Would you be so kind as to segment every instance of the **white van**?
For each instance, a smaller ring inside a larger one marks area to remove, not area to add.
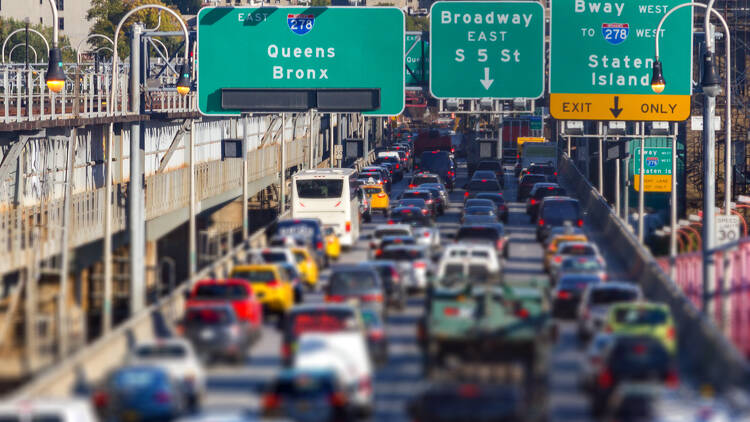
[[[98,419],[89,401],[85,399],[71,398],[37,398],[29,400],[20,400],[12,402],[4,402],[0,403],[0,420],[5,421],[12,421],[25,422],[38,421],[83,422],[96,422]]]
[[[357,185],[357,174],[354,169],[340,168],[330,169],[312,169],[300,171],[292,176],[292,193],[291,206],[292,218],[319,218],[324,225],[332,227],[339,238],[342,246],[347,247],[353,246],[359,236],[360,222],[360,204],[359,189]]]
[[[293,369],[327,369],[335,371],[340,380],[346,387],[349,397],[357,412],[366,415],[371,414],[374,408],[373,377],[373,367],[368,351],[364,334],[360,332],[339,332],[335,333],[306,333],[299,337],[297,351],[294,356]]]

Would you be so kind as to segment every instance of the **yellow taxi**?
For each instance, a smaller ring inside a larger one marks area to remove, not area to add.
[[[294,304],[294,294],[293,287],[289,281],[284,279],[278,267],[273,264],[253,264],[236,266],[231,271],[230,278],[244,279],[250,282],[254,293],[256,297],[268,311],[282,313],[288,312]]]
[[[298,247],[290,248],[295,258],[298,270],[303,277],[303,281],[308,285],[313,286],[317,283],[319,272],[318,266],[315,260],[310,253],[307,248]]]
[[[370,200],[371,211],[381,211],[386,217],[389,212],[389,197],[382,185],[376,184],[368,184],[360,187]]]
[[[560,234],[551,239],[548,244],[546,251],[545,249],[544,264],[545,271],[549,271],[551,267],[551,262],[557,252],[559,245],[565,242],[571,242],[576,241],[587,242],[588,238],[582,234]]]
[[[324,230],[324,235],[325,251],[326,257],[337,261],[340,256],[341,252],[340,238],[335,234],[335,230],[331,227],[325,227]]]
[[[675,354],[677,346],[675,324],[670,309],[666,304],[650,302],[628,302],[615,304],[609,309],[604,331],[616,334],[644,335],[653,337],[662,344],[670,354]]]

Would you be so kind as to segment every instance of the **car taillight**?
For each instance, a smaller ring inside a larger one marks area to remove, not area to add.
[[[396,169],[399,169],[400,167],[400,165],[398,164],[396,164]]]
[[[679,377],[676,371],[672,370],[670,371],[669,371],[665,379],[665,384],[669,387],[674,388],[678,387],[679,383]]]
[[[604,329],[604,332],[607,333],[612,333],[613,331],[613,329],[611,325],[607,324]]]
[[[347,233],[351,232],[351,221],[346,221],[345,226],[345,230]]]
[[[496,247],[498,250],[502,250],[504,246],[504,242],[503,239],[501,239],[496,242]]]
[[[423,237],[428,238],[426,237],[430,237],[430,232],[428,231],[424,231],[423,233]]]
[[[457,308],[450,307],[446,307],[442,309],[445,316],[457,316],[459,312]]]
[[[266,410],[278,409],[281,404],[281,399],[278,395],[274,394],[266,394],[263,398],[263,408]]]
[[[525,319],[529,317],[529,312],[527,309],[523,308],[522,308],[517,311],[516,312],[516,316],[522,319]]]
[[[583,227],[583,221],[582,219],[578,219],[577,222],[577,226],[579,227]]]
[[[597,377],[597,385],[601,388],[606,389],[610,388],[613,384],[613,378],[611,372],[608,370],[603,370]]]
[[[538,221],[538,225],[540,226],[544,226],[545,222],[544,223],[544,219],[540,218]]]
[[[382,255],[382,251],[381,249],[377,249],[374,253],[375,256],[377,257]]]
[[[413,184],[409,184],[409,188],[412,189],[416,187],[417,186]]]
[[[344,302],[344,297],[339,295],[326,295],[325,300],[327,302]]]
[[[318,249],[319,250],[323,248],[323,242],[319,241],[317,242],[316,243],[316,249]]]
[[[359,389],[367,392],[372,391],[372,383],[370,378],[369,377],[365,377],[360,380],[359,385]]]
[[[398,272],[395,270],[391,269],[391,278],[395,281],[396,281],[400,280],[400,276]]]
[[[569,299],[571,296],[570,292],[566,291],[559,291],[557,295],[557,298],[560,299]]]
[[[530,202],[531,205],[535,205],[537,201],[535,199],[531,199]]]
[[[468,197],[469,196],[469,192],[468,191],[464,193],[464,197]]]
[[[289,359],[291,356],[291,348],[289,344],[287,343],[283,343],[281,349],[281,355],[283,359]]]
[[[459,387],[458,392],[459,396],[465,398],[471,398],[479,396],[480,391],[478,386],[474,384],[464,384]]]
[[[426,209],[422,209],[421,212],[424,215],[428,215],[429,211]]]
[[[394,221],[395,220],[389,219],[387,223],[388,224],[390,225],[395,224]]]
[[[558,173],[556,172],[553,173],[554,176],[558,176]]]
[[[92,398],[93,403],[96,408],[103,408],[107,406],[109,402],[109,397],[107,393],[105,392],[100,392],[102,391],[94,393],[94,394]]]
[[[369,295],[365,295],[361,296],[361,300],[364,302],[382,302],[383,298],[381,294],[373,294]]]
[[[671,326],[667,328],[666,336],[669,340],[673,340],[675,337],[675,331],[674,327]]]
[[[164,391],[160,391],[154,394],[154,400],[158,403],[162,404],[169,403],[171,400],[171,396],[169,392]]]
[[[277,280],[271,280],[264,283],[269,287],[278,287],[280,284],[281,283]]]
[[[376,329],[378,330],[373,330],[368,333],[368,337],[373,340],[380,340],[384,338],[384,331],[381,329]]]
[[[414,268],[417,269],[424,269],[426,268],[426,264],[423,262],[415,262],[414,264]]]
[[[334,407],[342,407],[346,406],[347,402],[347,398],[345,394],[341,392],[337,392],[332,394],[331,394],[329,398],[330,404]]]
[[[562,261],[562,257],[558,255],[554,257],[554,262],[558,264],[560,264]]]

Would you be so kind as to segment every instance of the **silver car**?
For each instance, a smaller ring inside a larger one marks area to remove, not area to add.
[[[428,248],[418,245],[392,245],[386,247],[378,257],[378,259],[394,261],[403,280],[405,280],[405,285],[408,290],[424,290],[427,286],[428,280],[428,276],[432,275],[432,265]]]
[[[605,283],[601,283],[589,284],[585,290],[581,299],[578,311],[578,336],[580,340],[586,341],[604,327],[610,307],[616,303],[642,300],[643,296],[640,287],[635,284],[627,282],[619,282],[612,281]]]

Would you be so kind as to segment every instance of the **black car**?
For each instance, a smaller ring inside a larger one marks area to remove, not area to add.
[[[533,186],[526,203],[526,212],[531,218],[532,223],[536,221],[539,207],[542,199],[548,196],[564,196],[567,194],[565,189],[554,183],[548,183],[537,183]]]
[[[543,198],[539,208],[537,222],[537,241],[544,242],[548,236],[551,228],[561,226],[572,226],[583,227],[582,211],[578,200],[569,197],[551,196]]]
[[[218,358],[228,358],[235,362],[240,363],[244,360],[248,351],[255,339],[255,335],[250,331],[245,323],[239,320],[232,306],[228,304],[217,303],[216,305],[208,305],[192,306],[187,309],[184,321],[184,329],[185,337],[192,343],[197,355],[205,362],[210,362]]]
[[[420,172],[413,175],[409,183],[408,188],[413,189],[418,187],[422,184],[429,183],[442,183],[440,177],[436,174],[425,172]]]
[[[390,216],[389,223],[399,224],[397,223],[405,224],[409,224],[413,226],[432,226],[432,218],[427,210],[414,207],[400,207],[400,206],[393,209]]]
[[[482,216],[491,217],[495,219],[494,223],[498,222],[497,218],[496,209],[493,204],[492,206],[479,206],[465,207],[463,212],[462,223],[466,224],[466,217],[473,216]]]
[[[423,199],[428,207],[430,207],[431,212],[431,216],[436,217],[438,214],[439,205],[438,203],[438,199],[434,197],[432,192],[427,189],[414,189],[405,191],[401,194],[400,199]]]
[[[377,309],[380,313],[384,311],[384,286],[377,272],[372,268],[364,266],[349,264],[340,264],[333,267],[325,290],[327,302],[345,302],[350,299],[357,299],[363,305]]]
[[[427,190],[431,192],[436,205],[437,211],[437,215],[443,215],[448,204],[446,203],[441,191],[438,187],[420,186],[420,190]]]
[[[531,164],[527,170],[527,174],[542,174],[546,176],[548,182],[556,183],[558,174],[556,169],[553,165],[539,164]]]
[[[452,190],[454,187],[456,175],[455,174],[455,164],[449,152],[445,151],[427,151],[423,152],[420,158],[420,170],[427,171],[439,175],[448,189]]]
[[[465,201],[464,206],[461,214],[462,218],[466,213],[465,212],[467,208],[476,207],[492,207],[497,212],[497,207],[495,202],[489,199],[481,198],[472,198]]]
[[[443,422],[466,421],[482,421],[515,422],[535,420],[530,418],[525,405],[525,400],[520,386],[503,383],[473,383],[443,382],[429,386],[410,401],[407,405],[407,411],[411,419],[417,421]]]
[[[488,199],[494,202],[497,208],[497,212],[499,217],[504,223],[508,223],[509,211],[502,193],[486,192],[480,192],[473,197],[476,199]]]
[[[400,199],[394,208],[403,207],[414,207],[419,209],[424,210],[423,214],[432,218],[432,207],[427,205],[424,199],[418,198],[409,198],[405,199]]]
[[[406,305],[406,290],[399,273],[397,265],[394,261],[384,260],[371,261],[361,265],[370,265],[378,272],[383,282],[386,295],[386,306],[398,309],[403,309]]]
[[[594,416],[601,416],[606,407],[610,397],[618,385],[624,381],[659,382],[674,387],[679,381],[674,360],[661,342],[651,336],[621,335],[616,335],[607,353],[595,379],[595,387],[591,391],[591,409]]]
[[[599,276],[595,274],[566,274],[560,278],[553,293],[553,307],[552,312],[554,317],[561,318],[571,319],[576,317],[582,296],[588,285],[593,284],[597,284],[601,282]]]
[[[498,181],[499,181],[502,187],[504,187],[504,171],[502,163],[498,160],[484,160],[479,162],[476,169],[478,171],[483,171],[485,170],[494,172]]]
[[[535,184],[540,183],[547,182],[546,176],[542,174],[527,174],[522,176],[519,182],[517,198],[519,202],[525,201],[528,197],[532,189]]]
[[[394,156],[381,156],[376,159],[375,162],[378,165],[389,163],[393,165],[393,173],[392,173],[394,181],[399,181],[403,179],[405,170],[405,166],[401,163],[401,159]]]
[[[497,180],[482,179],[480,180],[475,180],[471,181],[464,186],[466,190],[464,194],[464,198],[467,199],[476,197],[477,194],[482,193],[494,193],[496,194],[501,192],[502,188]]]

